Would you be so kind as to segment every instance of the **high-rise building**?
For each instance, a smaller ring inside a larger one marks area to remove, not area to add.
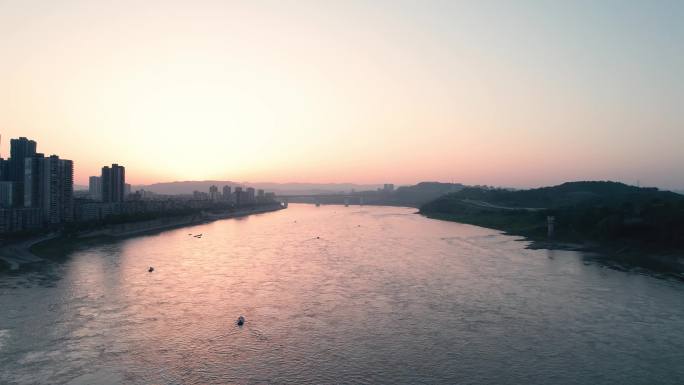
[[[35,141],[27,139],[26,137],[21,137],[17,139],[11,139],[10,154],[10,179],[16,181],[23,181],[24,175],[24,158],[31,157],[36,154],[37,144]]]
[[[223,186],[222,191],[222,197],[224,201],[231,201],[231,187],[226,185],[227,186]]]
[[[246,190],[246,203],[250,203],[250,204],[255,202],[255,189],[251,187],[248,187]]]
[[[96,200],[102,200],[102,181],[101,177],[95,176],[90,176],[89,179],[89,195],[91,199]]]
[[[8,208],[12,207],[13,203],[13,186],[14,182],[10,181],[0,181],[0,208]]]
[[[73,162],[70,160],[60,159],[56,154],[49,157],[36,156],[25,159],[25,176],[24,181],[25,193],[24,206],[28,208],[41,208],[44,222],[48,224],[56,224],[73,221]]]
[[[219,200],[220,196],[218,191],[218,187],[216,185],[212,185],[209,189],[209,196],[211,201],[215,202]]]
[[[113,163],[111,167],[106,166],[102,168],[101,180],[102,188],[102,201],[107,203],[120,202],[124,202],[125,182],[125,167]]]
[[[131,194],[131,185],[127,183],[125,183],[124,186],[124,198],[125,200],[127,196]]]
[[[41,207],[44,192],[42,186],[43,181],[44,163],[45,156],[41,153],[38,153],[31,157],[24,158],[24,178],[22,181],[24,186],[23,191],[24,195],[23,200],[23,207]]]
[[[0,181],[10,181],[10,171],[9,173],[10,167],[10,163],[9,159],[6,159],[0,158]]]
[[[244,194],[242,190],[242,187],[235,187],[234,194],[234,198],[233,200],[237,206],[240,206],[242,204],[244,204]]]
[[[51,184],[49,196],[50,208],[46,213],[48,214],[47,218],[49,223],[71,222],[73,219],[74,204],[73,199],[73,162],[70,160],[59,159],[55,154],[46,159],[50,166],[50,179],[49,183]]]
[[[25,159],[34,156],[36,153],[37,143],[24,137],[10,140],[10,157],[8,167],[8,180],[15,182],[13,196],[15,206],[23,206],[24,192],[24,173]]]

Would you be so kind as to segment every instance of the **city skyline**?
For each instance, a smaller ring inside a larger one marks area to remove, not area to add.
[[[232,216],[239,210],[268,210],[281,208],[273,192],[266,193],[260,189],[257,196],[253,187],[246,187],[246,194],[241,193],[241,188],[237,187],[232,195],[229,188],[224,187],[223,193],[219,195],[217,186],[210,186],[210,194],[196,191],[191,195],[165,195],[143,190],[132,192],[130,184],[126,183],[125,167],[116,163],[102,167],[100,176],[89,176],[88,190],[79,192],[77,197],[74,191],[74,165],[72,160],[60,158],[56,153],[48,156],[41,152],[37,141],[26,137],[10,139],[10,158],[0,158],[0,235],[17,236],[50,232],[67,232],[81,226],[87,227],[95,225],[135,219],[170,216],[180,216],[195,211],[188,220],[192,222],[208,216],[203,210],[212,210],[216,216]]]
[[[98,175],[101,165],[117,162],[135,170],[128,179],[135,185],[182,180],[222,180],[284,182],[333,182],[410,184],[430,180],[517,187],[552,185],[571,180],[612,180],[671,189],[684,190],[683,151],[684,54],[680,44],[684,37],[684,3],[663,1],[626,4],[615,1],[565,4],[432,2],[425,5],[402,2],[303,2],[250,4],[201,2],[194,3],[70,2],[59,4],[28,1],[0,5],[0,45],[5,55],[0,68],[0,128],[3,137],[2,156],[7,157],[7,139],[25,136],[41,142],[44,154],[58,153],[75,162],[75,184],[87,185],[89,176]]]
[[[205,182],[228,183],[233,186],[245,186],[249,184],[263,185],[264,184],[274,185],[293,186],[301,184],[306,185],[319,185],[323,186],[346,185],[356,185],[362,188],[373,189],[369,186],[380,185],[386,184],[381,181],[371,181],[359,183],[341,180],[322,181],[318,182],[304,181],[240,181],[229,178],[223,179],[200,179],[157,181],[151,181],[144,183],[125,183],[125,187],[129,189],[133,187],[138,188],[158,184],[193,182]],[[101,173],[97,175],[82,176],[83,180],[78,180],[74,177],[73,189],[83,191],[88,190],[92,191],[94,187],[94,183],[101,183],[97,188],[102,192],[101,177]],[[410,185],[425,182],[460,183],[460,181],[436,180],[417,180],[413,182],[400,183],[397,185]],[[664,185],[644,185],[646,187],[653,187],[680,192],[684,192],[684,188],[663,186]],[[507,188],[528,188],[541,187],[534,185],[527,186],[517,185],[500,185],[492,184],[488,186]],[[634,181],[613,179],[606,178],[605,180],[611,180],[639,186],[643,185],[641,180]],[[27,139],[34,143],[38,141],[31,138],[21,137],[19,139]],[[487,184],[473,183],[472,186],[487,186]],[[102,172],[107,166],[96,168]],[[0,156],[0,159],[10,160],[11,159]],[[78,169],[74,166],[74,176]],[[111,166],[119,166],[115,162]],[[9,155],[9,149],[5,154]],[[575,181],[582,181],[582,179],[578,179]]]

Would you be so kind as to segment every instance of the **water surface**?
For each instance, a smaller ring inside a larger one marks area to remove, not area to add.
[[[578,384],[684,384],[684,285],[680,282],[606,268],[575,252],[525,249],[526,243],[497,231],[421,217],[408,208],[291,205],[287,210],[212,223],[83,248],[59,262],[28,273],[0,276],[0,384],[110,384],[341,383]],[[239,314],[248,320],[242,328],[234,324]],[[202,233],[202,239],[188,235]]]

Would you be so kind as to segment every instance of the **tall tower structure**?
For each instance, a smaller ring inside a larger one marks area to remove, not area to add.
[[[10,157],[7,170],[8,176],[8,180],[14,182],[14,192],[13,197],[15,206],[24,206],[24,175],[25,159],[35,156],[36,154],[37,143],[24,137],[21,137],[17,139],[11,139],[10,144]]]
[[[102,192],[102,201],[109,203],[124,202],[125,180],[125,168],[116,164],[112,164],[111,167],[106,166],[102,168],[101,178]]]

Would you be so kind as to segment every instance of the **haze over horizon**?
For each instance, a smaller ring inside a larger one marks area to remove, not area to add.
[[[577,180],[612,180],[671,189],[684,190],[684,108],[684,1],[658,1],[627,4],[619,1],[555,3],[528,2],[288,1],[283,2],[149,1],[73,1],[53,2],[29,0],[20,2],[0,1],[0,113],[1,155],[7,158],[9,139],[24,136],[38,141],[38,151],[75,160],[75,183],[84,184],[105,165],[118,162],[126,167],[128,182],[135,185],[184,180],[213,180],[367,184],[436,181],[516,187],[535,187]]]

